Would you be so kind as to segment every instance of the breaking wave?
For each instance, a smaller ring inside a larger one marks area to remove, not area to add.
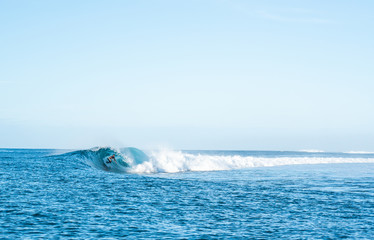
[[[149,159],[141,150],[134,148],[130,148],[116,149],[109,147],[95,147],[95,148],[84,150],[80,150],[68,153],[62,155],[69,158],[74,158],[94,168],[106,171],[121,173],[128,172],[131,166],[137,165]],[[108,161],[108,157],[113,156],[111,155],[115,155],[115,159],[111,162]]]
[[[97,147],[90,149],[71,152],[63,155],[69,158],[75,158],[88,165],[94,168],[106,171],[121,173],[170,173],[194,171],[212,171],[229,170],[259,167],[267,167],[287,165],[306,164],[352,163],[374,163],[374,154],[362,155],[358,155],[342,153],[336,154],[321,153],[279,152],[260,152],[262,153],[247,151],[237,152],[221,151],[217,152],[207,151],[182,151],[164,150],[150,151],[146,153],[136,148],[126,148],[116,149],[108,147]],[[117,160],[107,164],[107,158],[114,154]]]

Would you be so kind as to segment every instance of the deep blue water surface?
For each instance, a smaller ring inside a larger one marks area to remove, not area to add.
[[[357,239],[374,239],[374,163],[359,163],[309,164],[246,168],[221,171],[187,171],[168,173],[164,171],[152,173],[114,173],[109,170],[96,168],[72,154],[56,155],[56,150],[26,150],[0,149],[0,239],[61,239],[158,239],[162,238],[177,239],[338,239],[342,238]],[[199,158],[223,155],[256,156],[257,152],[214,152],[187,153],[200,154]],[[266,158],[279,157],[279,153],[262,153]],[[334,157],[338,159],[342,156],[337,153],[321,157]],[[290,161],[292,152],[285,156]],[[370,154],[363,158],[374,158]],[[311,154],[303,157],[316,157]]]

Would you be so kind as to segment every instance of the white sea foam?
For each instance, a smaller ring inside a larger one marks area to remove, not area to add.
[[[228,155],[216,155],[196,154],[186,153],[179,151],[162,150],[150,153],[150,157],[148,161],[133,166],[130,171],[136,173],[152,173],[165,172],[170,173],[190,171],[207,171],[228,170],[248,168],[259,167],[266,167],[286,165],[307,164],[347,163],[374,163],[374,158],[351,158],[329,157],[258,157],[250,156]]]
[[[321,153],[326,152],[324,150],[310,149],[306,149],[304,150],[300,150],[297,152],[301,152],[314,153]]]
[[[12,150],[4,149],[0,149],[0,152],[15,152]]]

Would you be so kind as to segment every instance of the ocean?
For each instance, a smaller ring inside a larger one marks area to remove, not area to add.
[[[280,151],[190,151],[160,150],[144,151],[134,148],[116,148],[101,147],[85,150],[23,149],[0,149],[0,239],[342,239],[374,239],[374,153],[338,153],[300,151],[296,152]],[[116,156],[116,161],[106,163],[108,155]]]

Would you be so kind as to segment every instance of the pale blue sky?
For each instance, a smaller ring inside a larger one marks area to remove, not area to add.
[[[84,148],[98,145],[131,146],[147,149],[165,145],[177,149],[256,149],[279,150],[317,149],[331,151],[374,151],[374,1],[327,1],[277,1],[212,0],[186,1],[9,1],[0,1],[0,147]]]

